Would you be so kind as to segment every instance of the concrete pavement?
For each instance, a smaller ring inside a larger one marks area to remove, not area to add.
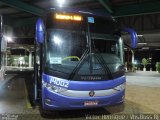
[[[137,72],[135,73],[127,73],[126,76],[127,74],[126,92],[125,103],[121,105],[102,108],[85,110],[64,111],[60,112],[55,116],[51,116],[50,120],[51,119],[55,118],[55,120],[86,120],[86,115],[90,115],[92,116],[96,115],[98,116],[107,115],[105,116],[112,114],[112,115],[117,114],[160,114],[160,85],[159,87],[160,80],[159,78],[160,74],[159,74],[155,72]],[[39,108],[37,106],[35,109],[29,108],[27,107],[28,101],[26,90],[29,83],[25,82],[25,77],[20,75],[16,75],[13,77],[9,79],[9,74],[8,76],[7,74],[8,78],[5,83],[1,84],[0,101],[0,114],[4,113],[9,114],[18,114],[19,118],[21,118],[21,120],[46,120],[41,117],[39,112]],[[26,80],[31,80],[27,78]]]

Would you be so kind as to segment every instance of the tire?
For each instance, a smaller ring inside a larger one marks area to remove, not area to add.
[[[40,108],[40,113],[43,118],[47,118],[49,115],[48,116],[48,111],[47,111],[42,108]]]
[[[52,119],[56,117],[56,113],[57,112],[53,111],[46,110],[41,107],[40,108],[40,113],[43,118],[52,118]]]

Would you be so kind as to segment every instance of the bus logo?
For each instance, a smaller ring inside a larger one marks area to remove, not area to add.
[[[94,91],[90,91],[89,94],[90,97],[92,97],[96,94],[95,93]]]

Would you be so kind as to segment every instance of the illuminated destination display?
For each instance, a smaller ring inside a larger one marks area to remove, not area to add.
[[[82,16],[78,15],[73,14],[75,15],[63,14],[55,14],[55,18],[57,19],[64,20],[69,20],[78,21],[82,21]]]

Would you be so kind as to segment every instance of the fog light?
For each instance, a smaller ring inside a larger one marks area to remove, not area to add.
[[[50,105],[52,101],[49,99],[45,99],[45,104],[49,104]]]

